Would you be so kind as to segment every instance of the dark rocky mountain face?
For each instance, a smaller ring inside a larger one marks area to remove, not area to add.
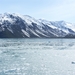
[[[31,17],[26,15],[13,14],[9,14],[5,13],[7,14],[0,15],[0,38],[60,38],[58,37],[64,38],[62,37],[66,38],[70,38],[68,37],[72,38],[73,37],[74,39],[75,35],[75,30],[74,29],[75,25],[73,25],[73,24],[62,21],[57,21],[53,22],[44,20],[37,20]]]

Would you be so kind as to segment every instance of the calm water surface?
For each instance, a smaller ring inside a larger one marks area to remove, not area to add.
[[[0,39],[0,75],[75,75],[75,39]]]

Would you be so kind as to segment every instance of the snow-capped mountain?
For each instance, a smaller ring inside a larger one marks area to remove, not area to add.
[[[51,36],[51,38],[60,37],[75,37],[75,25],[64,21],[49,21],[41,19],[38,20],[30,16],[26,15],[22,15],[13,13],[14,14],[7,13],[3,13],[5,14],[0,14],[0,38],[27,38],[40,37],[38,38],[46,37],[50,38]]]

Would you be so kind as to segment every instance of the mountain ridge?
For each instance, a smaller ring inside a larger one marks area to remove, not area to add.
[[[0,38],[75,38],[75,26],[74,24],[63,21],[49,21],[42,19],[40,19],[38,20],[28,15],[23,15],[12,13],[14,14],[8,13],[3,13],[5,14],[0,14]]]

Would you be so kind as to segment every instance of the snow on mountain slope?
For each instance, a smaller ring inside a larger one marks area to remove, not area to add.
[[[0,16],[0,24],[5,21],[9,21],[11,23],[15,22],[13,21],[15,20],[11,18],[9,14],[5,13],[1,15]]]
[[[74,32],[75,30],[75,25],[71,23],[68,23],[67,21],[66,26],[66,27],[72,29]]]
[[[70,34],[72,38],[72,35],[74,38],[75,34],[75,25],[64,21],[49,21],[41,19],[38,20],[30,16],[26,15],[22,15],[13,13],[14,14],[8,13],[3,13],[5,14],[0,14],[0,37],[24,37],[22,38],[29,37],[27,38],[32,37],[30,38],[35,37],[40,37],[38,38],[43,37],[64,37],[68,35],[69,36]]]
[[[40,23],[41,21],[42,23],[47,25],[52,28],[61,30],[66,33],[67,33],[67,34],[71,32],[67,29],[70,29],[74,31],[75,33],[75,25],[64,21],[48,21],[40,19],[39,18]]]
[[[23,28],[22,31],[27,37],[31,37],[30,36]]]
[[[45,24],[54,29],[57,29],[57,27],[51,24],[50,21],[45,20],[41,19],[39,19],[39,22],[43,22],[41,23]]]

